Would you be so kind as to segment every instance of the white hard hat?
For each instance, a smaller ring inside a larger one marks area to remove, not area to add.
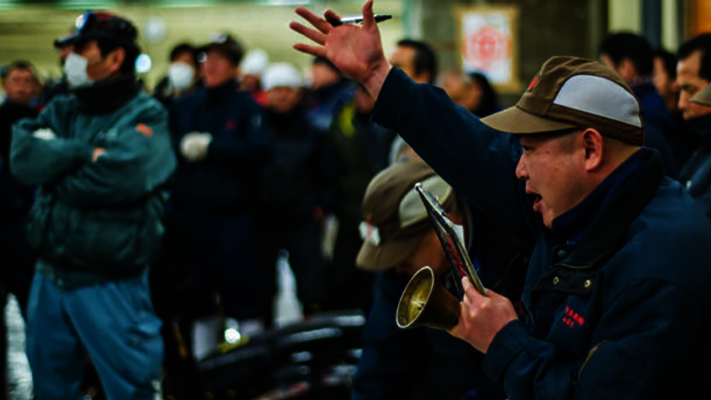
[[[262,83],[265,90],[268,90],[277,87],[285,87],[300,88],[304,86],[304,82],[302,77],[298,70],[293,65],[286,63],[276,63],[269,66],[263,76]]]
[[[241,73],[244,75],[253,75],[261,77],[264,71],[267,67],[269,63],[269,59],[267,54],[264,50],[260,49],[255,49],[248,51],[241,63]]]

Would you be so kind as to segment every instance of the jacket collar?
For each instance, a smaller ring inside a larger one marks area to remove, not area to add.
[[[127,103],[136,96],[140,92],[141,88],[139,83],[133,75],[124,76],[104,82],[99,82],[90,86],[79,88],[72,90],[78,102],[78,110],[83,113],[88,114],[99,114],[113,112]]]
[[[633,222],[652,199],[664,178],[663,162],[658,152],[643,147],[616,169],[595,191],[602,187],[601,191],[596,194],[610,197],[592,219],[589,225],[582,234],[580,242],[567,261],[562,266],[577,268],[586,268],[599,266],[609,258],[625,235],[629,226]],[[607,189],[603,186],[608,180],[612,181],[615,190]],[[584,207],[592,207],[598,204],[593,200],[587,204],[578,204]]]
[[[231,79],[219,86],[206,88],[207,101],[208,107],[212,107],[216,105],[221,104],[229,95],[238,91],[237,81],[232,79]]]
[[[269,122],[275,133],[281,136],[289,136],[294,134],[298,135],[309,131],[310,127],[306,115],[305,109],[300,105],[289,113],[277,113],[269,109],[266,111],[269,118]]]
[[[709,114],[685,120],[683,123],[684,128],[686,132],[694,135],[702,140],[703,145],[707,147],[711,147],[711,114]]]

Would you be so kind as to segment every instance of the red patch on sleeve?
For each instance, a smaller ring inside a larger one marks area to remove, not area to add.
[[[153,132],[153,131],[150,127],[146,125],[141,123],[136,126],[136,130],[140,133],[150,138],[152,136]]]

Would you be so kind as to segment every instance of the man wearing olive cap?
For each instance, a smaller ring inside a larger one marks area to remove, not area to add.
[[[77,399],[81,397],[79,389],[87,353],[96,369],[109,399],[154,399],[163,357],[163,345],[160,335],[161,322],[154,313],[148,286],[148,267],[158,252],[164,228],[162,219],[166,194],[165,185],[177,165],[170,144],[167,113],[159,103],[142,92],[133,70],[138,52],[136,28],[127,19],[105,12],[88,12],[77,19],[77,30],[56,42],[72,48],[64,67],[73,96],[55,98],[37,119],[20,121],[13,130],[10,166],[15,177],[22,183],[39,186],[27,223],[28,239],[39,255],[27,311],[27,353],[33,377],[34,393],[37,399]]]
[[[389,399],[393,398],[457,400],[474,389],[479,399],[497,399],[501,394],[500,388],[482,373],[481,368],[483,357],[470,346],[440,330],[425,327],[405,330],[398,328],[394,317],[401,296],[411,276],[425,265],[430,267],[448,289],[455,295],[453,274],[427,212],[414,186],[418,182],[437,198],[450,219],[461,226],[468,251],[483,281],[515,301],[519,299],[526,270],[527,260],[536,238],[531,233],[518,237],[509,233],[507,224],[492,220],[469,206],[423,161],[397,162],[376,176],[369,185],[363,203],[363,220],[360,229],[364,242],[357,258],[357,265],[362,270],[377,273],[375,301],[363,335],[363,351],[353,383],[353,400]]]
[[[413,149],[466,199],[489,216],[498,216],[517,226],[532,226],[540,235],[530,263],[522,298],[524,307],[517,313],[509,301],[490,289],[485,298],[468,284],[458,324],[451,332],[485,353],[484,372],[502,385],[510,399],[529,399],[706,397],[711,354],[711,310],[707,307],[711,281],[707,248],[711,235],[711,225],[695,202],[679,184],[665,177],[659,153],[644,147],[644,126],[639,102],[619,76],[600,63],[571,57],[553,57],[545,63],[516,106],[481,120],[451,103],[443,91],[426,85],[417,85],[389,65],[382,53],[379,32],[373,17],[372,0],[363,6],[364,26],[345,25],[335,28],[325,21],[341,18],[329,10],[323,19],[303,8],[296,9],[315,29],[293,22],[291,26],[317,45],[296,44],[296,49],[314,55],[328,56],[345,75],[362,82],[377,99],[373,120],[400,133]],[[523,149],[522,153],[510,143],[510,134],[515,134]]]

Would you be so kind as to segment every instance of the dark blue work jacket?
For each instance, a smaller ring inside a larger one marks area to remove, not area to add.
[[[195,93],[175,100],[170,107],[170,127],[173,143],[178,159],[178,166],[172,192],[172,199],[178,211],[199,214],[224,215],[247,214],[256,207],[258,199],[257,191],[262,172],[271,155],[271,146],[263,110],[246,93],[238,91],[237,83],[232,81],[218,87],[198,89]],[[205,159],[195,162],[188,162],[180,153],[180,143],[184,136],[195,132],[212,134]]]
[[[662,160],[656,152],[643,148],[614,171],[586,200],[553,221],[553,230],[543,228],[522,183],[514,175],[519,154],[510,136],[491,129],[464,109],[453,104],[443,90],[413,82],[394,68],[384,83],[374,110],[373,121],[398,132],[429,165],[475,207],[523,230],[535,231],[539,238],[531,260],[523,294],[524,309],[519,319],[508,324],[495,337],[484,359],[484,372],[502,383],[510,399],[589,399],[705,398],[708,394],[707,377],[711,375],[711,314],[709,298],[711,291],[711,265],[708,246],[711,241],[711,226],[699,205],[675,182],[663,176]]]

